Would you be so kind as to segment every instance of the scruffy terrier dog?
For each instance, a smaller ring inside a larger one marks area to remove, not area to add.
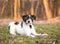
[[[9,23],[10,31],[9,29],[10,34],[15,35],[18,33],[19,34],[28,36],[32,37],[39,36],[47,36],[47,34],[38,34],[35,29],[33,24],[33,20],[36,20],[36,17],[33,15],[32,15],[28,14],[30,15],[25,15],[22,17],[23,21],[19,22],[11,22]]]

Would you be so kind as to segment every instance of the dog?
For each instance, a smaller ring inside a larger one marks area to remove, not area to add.
[[[22,16],[23,21],[19,22],[10,22],[9,25],[10,28],[9,33],[13,35],[19,34],[24,35],[31,37],[40,36],[44,36],[48,34],[38,34],[35,29],[33,23],[34,20],[36,20],[36,16],[28,14],[29,15],[26,15]]]

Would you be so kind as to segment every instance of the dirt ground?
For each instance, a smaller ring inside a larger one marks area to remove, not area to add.
[[[49,24],[60,23],[60,17],[55,17],[57,18],[53,18],[49,20],[38,20],[34,21],[34,24]],[[0,25],[9,24],[9,22],[15,21],[19,21],[17,22],[21,21],[19,20],[8,19],[0,19]]]

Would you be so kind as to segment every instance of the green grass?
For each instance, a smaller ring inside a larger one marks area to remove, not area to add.
[[[60,44],[60,24],[47,24],[43,25],[45,24],[41,24],[39,25],[35,25],[36,30],[39,34],[40,32],[43,33],[48,33],[48,37],[44,38],[42,37],[38,37],[34,38],[28,37],[24,35],[25,36],[19,35],[14,36],[9,34],[9,30],[7,25],[0,25],[0,44],[51,44],[55,41],[56,44]]]

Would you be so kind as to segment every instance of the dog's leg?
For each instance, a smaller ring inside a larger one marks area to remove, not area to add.
[[[34,39],[35,35],[32,35],[31,32],[26,32],[26,35],[30,37],[33,37]]]
[[[41,34],[41,37],[47,37],[49,35],[47,34]]]
[[[35,35],[30,35],[32,34],[26,36],[33,37],[34,39]]]
[[[49,35],[47,34],[40,34],[42,33],[39,34],[35,32],[34,31],[33,35],[38,36],[45,37]]]
[[[38,34],[35,30],[31,33],[36,36],[40,36],[45,37],[43,36],[48,36],[48,34],[40,34],[42,33]]]
[[[42,35],[35,32],[33,32],[33,35],[37,36],[41,36]]]
[[[38,34],[34,28],[32,28],[31,31],[32,34],[36,36],[40,36],[42,34]]]
[[[26,32],[26,36],[33,37],[34,39],[35,35],[32,35],[30,31],[31,30],[27,31]]]
[[[31,31],[33,35],[38,36],[39,36],[42,34],[38,34],[34,29]]]
[[[38,34],[35,29],[33,25],[32,26],[31,33],[36,36],[40,36],[42,34]]]
[[[34,38],[36,36],[33,35],[29,35]]]
[[[10,34],[15,35],[16,35],[16,31],[14,27],[10,26],[10,31],[9,29]]]

